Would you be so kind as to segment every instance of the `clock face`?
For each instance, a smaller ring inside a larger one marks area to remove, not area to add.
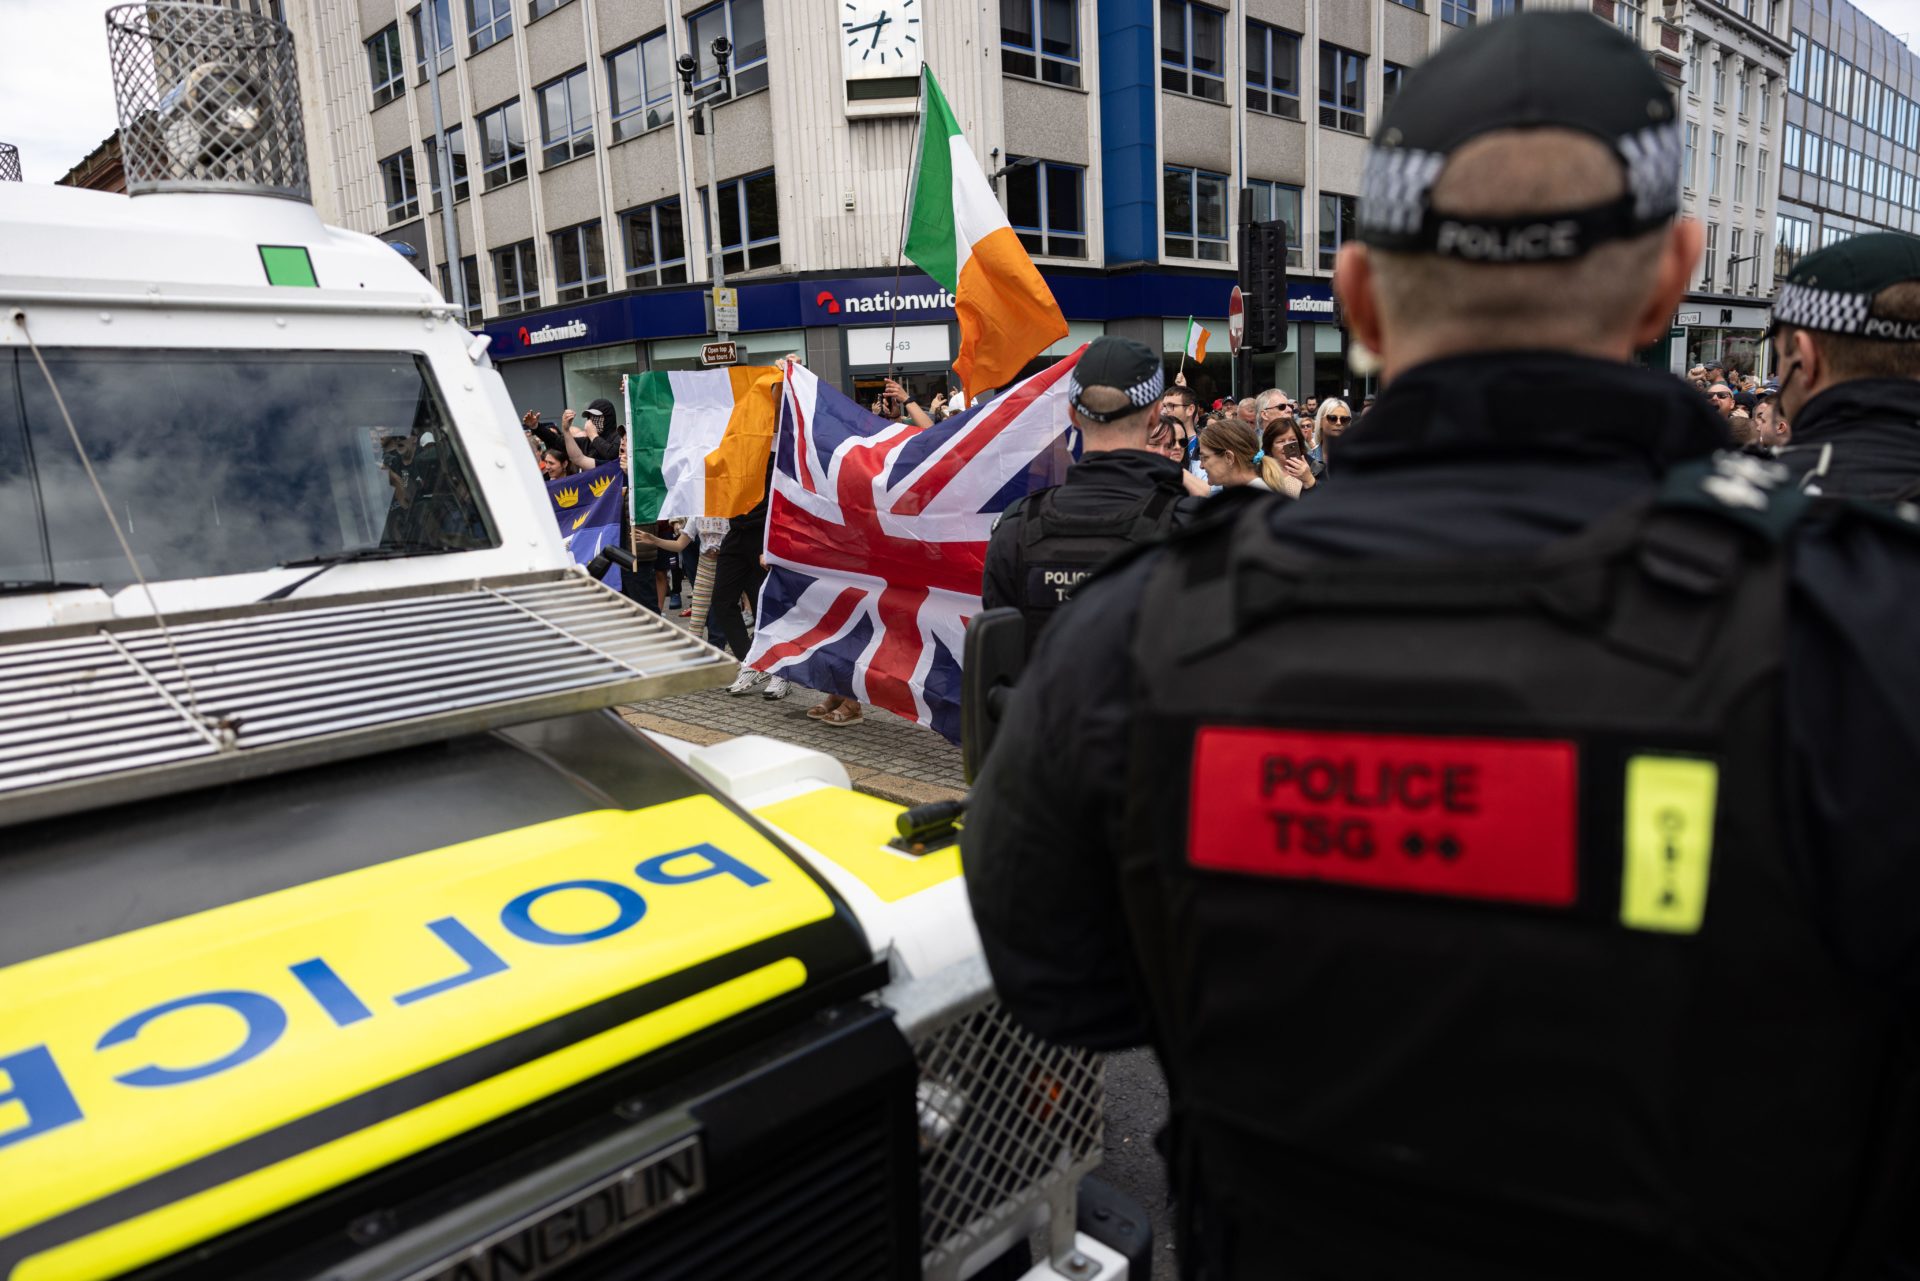
[[[848,77],[856,79],[918,75],[923,61],[921,14],[926,0],[838,0],[842,59]]]

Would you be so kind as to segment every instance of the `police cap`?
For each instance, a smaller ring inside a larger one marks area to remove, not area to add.
[[[1683,143],[1680,123],[1667,85],[1634,41],[1582,11],[1516,13],[1460,34],[1412,72],[1384,115],[1365,164],[1358,216],[1358,239],[1386,251],[1436,254],[1472,262],[1501,263],[1569,261],[1608,241],[1637,237],[1670,220],[1679,212]],[[1499,130],[1561,128],[1591,135],[1615,151],[1626,174],[1624,195],[1598,206],[1509,217],[1452,217],[1431,207],[1430,194],[1452,152],[1478,137]]]
[[[1143,409],[1162,396],[1165,382],[1164,364],[1158,354],[1144,344],[1132,339],[1108,335],[1095,339],[1077,361],[1069,376],[1069,400],[1074,410],[1092,422],[1105,424]],[[1082,391],[1095,387],[1113,388],[1126,394],[1128,405],[1103,412],[1089,409],[1081,402]]]
[[[1773,305],[1770,331],[1785,326],[1870,339],[1906,342],[1920,341],[1920,322],[1875,315],[1872,305],[1875,295],[1891,286],[1920,280],[1920,238],[1894,232],[1876,232],[1853,237],[1804,256],[1796,262]]]

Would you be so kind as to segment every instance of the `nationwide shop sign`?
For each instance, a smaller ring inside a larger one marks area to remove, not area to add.
[[[1338,323],[1337,307],[1331,283],[1317,282],[1290,282],[1286,287],[1287,321],[1317,321],[1327,323]]]
[[[919,272],[896,276],[891,275],[806,282],[800,282],[802,321],[808,325],[855,325],[893,321],[953,320],[955,297],[935,281]]]

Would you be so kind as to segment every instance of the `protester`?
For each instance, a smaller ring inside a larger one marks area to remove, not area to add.
[[[1149,451],[1150,436],[1158,424],[1166,371],[1157,353],[1135,340],[1109,335],[1091,342],[1069,375],[1069,418],[1082,437],[1081,459],[1068,470],[1063,484],[1016,499],[995,523],[986,553],[982,595],[984,608],[1016,607],[1027,620],[1027,646],[1032,646],[1080,581],[1108,557],[1164,534],[1192,517],[1198,499],[1188,494],[1177,463]]]
[[[1317,421],[1320,404],[1319,397],[1310,395],[1303,399],[1300,409],[1300,416],[1309,421]]]
[[[1315,435],[1324,447],[1329,442],[1338,440],[1346,431],[1353,421],[1352,411],[1345,400],[1334,398],[1322,404],[1315,418]]]
[[[687,533],[674,531],[672,522],[658,520],[652,530],[636,529],[633,534],[638,547],[652,548],[653,573],[657,602],[656,611],[664,615],[668,608],[672,572],[677,565],[678,554],[689,546],[693,536]],[[636,554],[637,564],[645,565],[645,556]]]
[[[1240,400],[1234,410],[1239,420],[1246,425],[1258,431],[1258,424],[1257,403],[1255,398],[1249,397]]]
[[[1265,452],[1251,430],[1235,419],[1213,425],[1202,431],[1198,455],[1209,481],[1222,489],[1244,486],[1271,492],[1283,492],[1297,498],[1305,482],[1295,476],[1290,476],[1278,460]],[[1291,430],[1276,423],[1273,430],[1283,433],[1292,441]]]
[[[1920,329],[1920,238],[1889,232],[1858,236],[1809,254],[1796,262],[1774,306],[1770,338],[1779,375],[1778,408],[1792,424],[1792,443],[1781,456],[1806,492],[1884,502],[1920,499]]]
[[[1913,1221],[1920,1059],[1908,1032],[1920,990],[1920,844],[1908,799],[1920,767],[1920,538],[1869,512],[1805,504],[1764,462],[1715,454],[1726,428],[1687,384],[1631,363],[1667,327],[1695,272],[1705,235],[1681,213],[1682,122],[1668,87],[1637,42],[1584,13],[1527,10],[1453,34],[1385,106],[1334,282],[1353,339],[1379,355],[1384,391],[1342,454],[1343,481],[1311,502],[1250,504],[1100,576],[1048,630],[1014,697],[973,789],[962,840],[966,879],[998,999],[1036,1035],[1108,1051],[1153,1043],[1170,1082],[1169,1154],[1183,1270],[1211,1281],[1524,1278],[1893,1277],[1887,1233]],[[1790,366],[1820,359],[1798,334],[1780,336]],[[1881,274],[1862,271],[1847,292],[1879,295]]]
[[[1754,418],[1756,444],[1771,452],[1777,451],[1789,444],[1791,439],[1791,426],[1780,412],[1776,396],[1766,395],[1759,401]]]
[[[1730,419],[1735,408],[1734,394],[1729,386],[1723,381],[1716,381],[1709,386],[1707,394],[1712,408],[1723,419]]]

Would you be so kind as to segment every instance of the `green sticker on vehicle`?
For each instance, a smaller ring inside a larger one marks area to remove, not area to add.
[[[259,251],[269,285],[275,286],[298,287],[318,287],[308,249],[301,246],[275,246],[261,245]]]
[[[1698,933],[1704,916],[1709,881],[1719,768],[1714,762],[1692,757],[1641,755],[1629,759],[1626,775],[1621,920],[1629,928],[1674,933]]]

